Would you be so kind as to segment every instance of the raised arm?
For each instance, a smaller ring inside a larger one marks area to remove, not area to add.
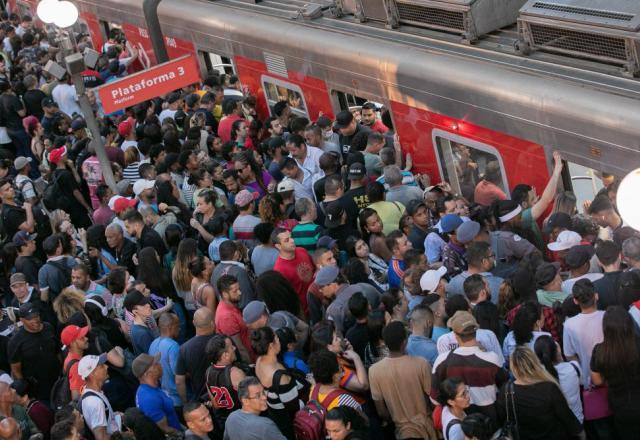
[[[540,198],[534,205],[532,208],[532,217],[535,222],[546,210],[549,205],[554,199],[563,166],[562,162],[562,158],[559,152],[553,152],[554,164],[554,168],[551,177]]]

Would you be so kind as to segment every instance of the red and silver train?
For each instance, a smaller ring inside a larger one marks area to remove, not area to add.
[[[299,0],[162,0],[158,11],[170,59],[192,52],[198,55],[203,73],[222,59],[232,65],[242,84],[259,97],[259,110],[268,116],[269,106],[286,95],[295,105],[294,112],[315,121],[319,113],[333,115],[360,99],[378,102],[389,108],[404,151],[412,153],[414,169],[431,174],[434,181],[445,179],[456,189],[462,180],[455,163],[465,145],[481,169],[488,160],[498,160],[502,168],[503,187],[508,189],[523,181],[533,185],[541,192],[549,176],[552,150],[559,150],[570,164],[563,179],[564,188],[590,192],[597,189],[593,169],[621,176],[640,165],[640,81],[625,76],[608,64],[549,53],[520,54],[513,48],[518,36],[513,26],[494,31],[470,44],[448,33],[406,25],[393,30],[376,20],[362,23],[351,15],[325,12],[314,18],[304,17],[301,9],[307,2]],[[142,0],[77,0],[81,24],[91,36],[95,48],[101,48],[111,27],[121,27],[130,43],[143,49],[153,64],[154,56],[142,12]],[[9,0],[14,11],[35,13],[37,0]]]

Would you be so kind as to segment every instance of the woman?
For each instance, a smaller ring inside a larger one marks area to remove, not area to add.
[[[498,395],[496,405],[499,419],[505,421],[508,407],[510,415],[514,406],[520,440],[538,439],[553,440],[563,440],[573,437],[584,438],[584,431],[581,425],[569,407],[555,378],[545,370],[533,351],[525,346],[519,346],[514,349],[510,359],[510,369],[516,381],[504,384]]]
[[[163,265],[170,270],[173,270],[177,256],[177,251],[179,244],[182,240],[184,235],[184,230],[180,225],[176,224],[169,224],[165,231],[165,240],[167,247],[167,252],[163,258]]]
[[[376,283],[367,276],[365,264],[359,259],[354,257],[349,259],[343,267],[342,272],[350,285],[358,284],[362,291],[368,299],[372,309],[378,308],[379,303],[379,299],[383,291]]]
[[[269,194],[261,199],[258,206],[258,210],[260,218],[263,223],[271,223],[277,227],[286,229],[290,231],[298,224],[298,220],[286,218],[284,211],[284,205],[281,196],[277,194]]]
[[[547,371],[557,380],[564,395],[571,409],[581,424],[584,419],[581,397],[580,384],[581,371],[579,362],[574,361],[564,362],[558,345],[550,336],[542,335],[535,340],[534,350],[540,361]]]
[[[577,201],[576,197],[573,192],[569,191],[563,191],[556,195],[551,213],[544,219],[543,223],[543,227],[546,227],[549,219],[553,214],[560,212],[568,214],[571,217],[577,213],[576,205]]]
[[[362,361],[346,339],[340,339],[337,334],[333,321],[328,320],[324,320],[313,326],[311,337],[311,351],[314,352],[322,349],[326,349],[333,353],[342,369],[342,373],[339,382],[340,386],[349,391],[357,393],[364,393],[369,387],[367,372]],[[313,366],[309,365],[313,371]]]
[[[366,241],[362,239],[354,237],[350,237],[346,242],[347,248],[347,252],[350,257],[355,257],[362,261],[365,267],[364,274],[378,287],[383,291],[388,289],[387,275],[388,267],[386,262],[381,258],[375,254],[371,253]]]
[[[190,221],[190,225],[198,232],[198,250],[205,255],[208,253],[208,247],[214,237],[211,231],[212,227],[211,223],[216,215],[216,207],[217,195],[213,189],[207,189],[200,192],[196,201],[196,208],[194,212],[194,216]]]
[[[610,306],[605,313],[603,319],[603,342],[596,345],[593,350],[591,364],[591,378],[594,385],[607,384],[609,405],[612,411],[616,430],[620,439],[636,438],[640,429],[640,340],[637,335],[632,318],[626,310],[618,306]]]
[[[259,165],[256,162],[251,151],[244,151],[233,156],[234,168],[237,171],[243,185],[248,189],[259,193],[261,198],[268,193],[268,188],[273,179],[266,170],[261,169]]]
[[[325,428],[330,440],[365,440],[369,438],[367,425],[365,419],[353,408],[346,406],[338,406],[327,412],[325,419]]]
[[[251,339],[251,345],[257,357],[255,367],[256,375],[264,387],[267,394],[268,415],[278,426],[281,432],[289,439],[295,438],[291,422],[296,412],[305,407],[301,392],[306,384],[301,383],[288,373],[284,366],[277,360],[281,349],[280,342],[274,331],[269,327],[262,327],[252,332]]]
[[[389,356],[389,350],[385,344],[382,335],[382,331],[386,325],[384,312],[376,310],[368,314],[367,326],[369,337],[369,341],[365,348],[364,361],[365,368],[368,370],[372,365],[384,358]]]
[[[391,288],[384,293],[381,298],[385,313],[385,320],[387,324],[392,321],[396,321],[406,322],[407,318],[409,304],[403,292],[398,288]]]
[[[25,129],[31,138],[31,152],[38,162],[42,162],[43,154],[45,150],[43,139],[44,139],[44,128],[34,116],[30,116],[23,119],[23,125]]]
[[[195,239],[186,238],[179,243],[174,266],[172,270],[172,280],[178,296],[183,300],[187,311],[191,316],[197,308],[192,295],[192,276],[189,269],[189,264],[198,254],[198,245]]]
[[[361,403],[351,394],[347,391],[343,385],[344,374],[338,361],[334,353],[326,349],[321,349],[314,352],[309,356],[308,363],[312,373],[315,384],[311,389],[310,398],[316,400],[327,410],[342,406],[347,406],[362,412]]]
[[[195,184],[196,188],[193,193],[192,204],[191,209],[196,207],[197,198],[201,192],[208,189],[212,189],[213,184],[213,180],[211,174],[206,170],[201,168],[190,174],[188,182],[190,186]]]
[[[268,270],[260,275],[256,281],[256,292],[259,300],[264,301],[270,311],[273,312],[281,310],[286,311],[296,316],[301,317],[301,307],[299,297],[288,280],[279,272],[272,270]]]
[[[214,268],[213,262],[207,256],[196,256],[189,262],[188,267],[190,273],[193,278],[191,281],[191,292],[196,308],[207,307],[211,312],[214,317],[217,305],[217,300],[214,289],[209,281]]]
[[[123,171],[123,178],[128,180],[133,183],[141,178],[139,173],[140,159],[140,154],[137,148],[132,145],[125,150],[124,155],[125,163],[125,167]]]
[[[527,301],[519,309],[512,324],[512,330],[506,336],[503,342],[503,354],[505,359],[508,359],[516,346],[526,345],[533,350],[534,343],[538,337],[545,335],[551,336],[550,333],[541,331],[544,324],[544,316],[542,312],[542,307],[539,303],[531,301]]]
[[[438,401],[442,407],[442,423],[444,440],[464,440],[465,438],[461,423],[466,416],[465,411],[470,405],[470,399],[469,388],[460,377],[450,377],[441,382],[439,389]]]
[[[180,221],[184,223],[188,224],[191,218],[191,213],[187,206],[180,201],[180,192],[172,179],[157,182],[157,201],[158,205],[164,203],[169,206],[178,208],[181,211],[177,214]]]
[[[71,316],[77,312],[84,311],[84,304],[85,298],[84,293],[73,287],[69,287],[62,290],[60,294],[53,300],[53,309],[58,320],[58,326],[60,331],[64,328]]]
[[[235,141],[236,145],[243,148],[251,150],[255,148],[251,139],[248,135],[248,130],[247,126],[246,121],[242,120],[235,120],[231,128],[231,140]]]
[[[375,210],[371,208],[364,208],[359,215],[359,223],[364,241],[368,244],[369,249],[374,256],[376,260],[388,261],[391,260],[392,255],[386,244],[382,221]]]

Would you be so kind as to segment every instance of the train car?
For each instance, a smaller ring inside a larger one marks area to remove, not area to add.
[[[459,192],[466,182],[457,164],[461,156],[470,155],[481,172],[488,161],[499,161],[503,188],[507,191],[518,183],[527,182],[541,192],[549,177],[552,151],[559,150],[568,163],[563,178],[564,189],[576,191],[585,199],[599,189],[597,171],[621,176],[640,165],[640,81],[623,75],[611,65],[552,53],[534,53],[525,57],[517,51],[515,26],[498,29],[471,44],[450,33],[406,25],[393,29],[378,21],[363,22],[357,14],[339,13],[320,0],[313,16],[304,16],[310,2],[269,0],[163,0],[158,10],[170,58],[193,52],[198,55],[203,73],[222,64],[231,65],[243,84],[258,97],[261,115],[267,115],[272,104],[286,96],[293,105],[294,113],[315,120],[320,112],[331,115],[368,99],[389,107],[404,152],[412,154],[415,171],[429,174],[434,182],[446,179]],[[122,28],[129,42],[143,50],[152,64],[155,60],[142,12],[142,0],[78,0],[81,26],[90,33],[95,47],[101,47],[112,27]],[[21,11],[35,11],[36,0],[10,0],[11,6]]]

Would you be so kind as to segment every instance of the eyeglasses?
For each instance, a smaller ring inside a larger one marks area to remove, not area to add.
[[[249,396],[246,398],[251,399],[259,399],[264,398],[266,397],[266,393],[263,389],[258,395],[254,396]]]
[[[470,396],[470,387],[467,385],[465,385],[465,387],[462,393],[461,394],[456,396],[457,397],[462,398],[466,398]]]

